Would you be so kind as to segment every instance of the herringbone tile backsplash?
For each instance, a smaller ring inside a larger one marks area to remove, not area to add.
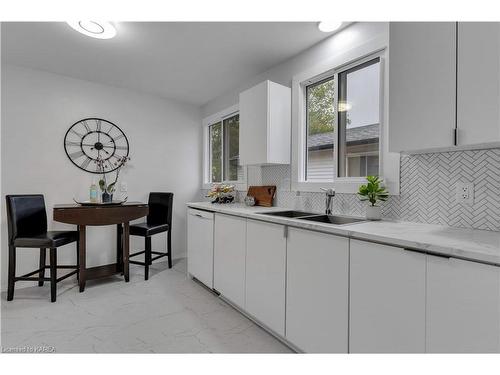
[[[401,156],[400,196],[391,196],[388,201],[382,204],[382,214],[385,218],[488,230],[500,230],[500,149],[434,153]],[[263,166],[259,171],[254,167],[249,168],[249,185],[277,185],[275,206],[321,212],[324,208],[324,194],[307,192],[291,192],[289,188],[291,175],[289,165]],[[336,194],[333,205],[334,213],[361,216],[365,215],[365,203],[360,202],[356,194]],[[456,203],[456,184],[460,182],[469,182],[474,184],[474,204]],[[246,194],[239,193],[239,201]]]

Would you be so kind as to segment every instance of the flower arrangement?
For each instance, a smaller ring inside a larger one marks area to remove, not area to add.
[[[214,198],[213,203],[230,203],[234,201],[234,194],[235,186],[228,184],[224,184],[213,184],[210,190],[205,197]]]
[[[124,156],[117,159],[110,167],[117,167],[115,170],[116,174],[114,180],[108,184],[107,175],[106,177],[108,167],[109,161],[101,158],[96,161],[100,171],[102,172],[102,177],[99,181],[99,186],[102,192],[102,201],[105,202],[112,200],[112,196],[116,188],[116,184],[118,181],[119,175],[121,170],[131,158],[127,156]]]

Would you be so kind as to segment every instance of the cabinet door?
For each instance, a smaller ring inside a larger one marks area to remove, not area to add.
[[[416,353],[425,352],[425,272],[426,263],[425,254],[409,251],[399,248],[354,240],[350,240],[350,352],[356,353],[363,352],[377,352],[394,353],[399,352]]]
[[[241,165],[253,165],[267,163],[268,149],[267,141],[268,135],[268,82],[266,81],[241,93],[239,97],[240,124],[239,131],[239,143],[240,161]]]
[[[246,269],[246,295],[245,310],[251,315],[278,334],[285,336],[285,278],[286,256],[286,226],[257,221],[247,220],[247,246]]]
[[[223,296],[240,307],[244,307],[245,297],[245,284],[246,222],[245,218],[231,216],[220,214],[215,214],[214,249],[214,288]]]
[[[207,286],[213,288],[213,220],[214,214],[210,212],[200,211],[201,210],[188,209],[187,228],[187,233],[188,273],[195,277]]]
[[[458,66],[457,113],[458,145],[468,145],[500,141],[500,22],[460,22],[458,28]]]
[[[427,335],[427,352],[500,352],[499,342],[500,338],[500,267],[487,265],[450,258],[450,259],[427,255],[427,322],[426,327]]]
[[[286,324],[286,339],[307,353],[348,353],[348,301],[349,239],[326,234],[298,229],[290,228],[287,240],[287,251]]]
[[[439,147],[448,147],[454,144],[456,84],[456,24],[451,22],[444,23],[436,22],[390,22],[389,71],[389,150],[395,152],[416,150]]]

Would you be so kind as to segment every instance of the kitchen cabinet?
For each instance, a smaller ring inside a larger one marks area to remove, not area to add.
[[[425,352],[425,296],[426,258],[425,254],[411,251],[396,247],[355,240],[350,240],[350,329],[349,346],[352,353],[374,352],[394,353],[398,352],[409,353],[420,353]]]
[[[239,94],[239,101],[240,120],[239,127],[239,156],[241,165],[280,164],[290,164],[291,106],[291,89],[270,81],[265,81]]]
[[[247,220],[247,229],[246,280],[245,310],[256,319],[281,336],[285,336],[285,279],[286,257],[286,236],[287,226],[252,220]]]
[[[457,145],[468,145],[500,141],[500,22],[458,22],[458,49],[457,54],[458,58],[457,93]]]
[[[295,228],[290,228],[288,232],[287,244],[286,331],[286,339],[291,342],[301,350],[308,353],[348,353],[348,306],[349,242],[347,238]]]
[[[389,148],[391,152],[409,151],[432,148],[449,147],[454,145],[454,134],[456,126],[456,23],[450,22],[390,22],[389,59]]]
[[[239,217],[226,215],[217,213],[215,214],[214,245],[214,289],[218,291],[224,297],[239,307],[243,308],[245,301],[245,267],[246,245],[246,219]]]
[[[446,258],[427,255],[427,306],[426,343],[427,351],[432,353],[467,352],[500,352],[500,267],[451,258]]]
[[[189,208],[187,214],[187,248],[188,260],[187,258],[188,273],[210,288],[213,287],[213,243],[214,217],[214,213]]]

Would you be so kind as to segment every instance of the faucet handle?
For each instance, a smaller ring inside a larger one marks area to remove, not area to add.
[[[325,188],[321,187],[320,189],[326,193],[326,195],[331,196],[335,196],[335,189],[331,188]]]

